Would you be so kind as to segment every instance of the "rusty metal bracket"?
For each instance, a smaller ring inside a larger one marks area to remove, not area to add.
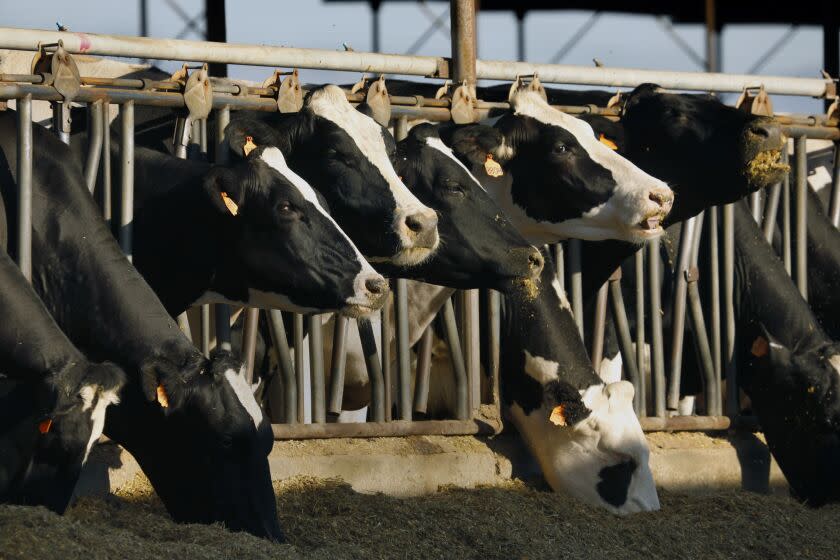
[[[389,126],[392,110],[390,100],[385,82],[384,76],[380,76],[379,79],[370,84],[366,93],[366,104],[371,107],[373,114],[373,118],[381,125],[386,127]]]
[[[439,100],[445,98],[449,91],[450,86],[452,85],[452,81],[447,79],[444,83],[436,92],[434,98]]]
[[[51,85],[62,97],[64,103],[69,103],[78,93],[81,87],[81,80],[78,68],[71,54],[64,49],[63,41],[53,44],[38,44],[38,49],[32,60],[31,69],[31,74],[41,74],[44,78],[43,85]],[[52,47],[54,51],[48,51]]]
[[[476,96],[474,88],[463,82],[460,86],[456,88],[452,95],[450,112],[452,121],[458,124],[466,124],[475,122],[477,119],[477,113],[475,107]]]
[[[277,103],[278,111],[282,113],[291,113],[300,111],[303,105],[303,94],[299,78],[298,69],[294,69],[290,72],[284,72],[276,69],[271,76],[262,83],[263,87],[276,89],[277,93],[276,97]]]
[[[208,67],[205,63],[201,68],[189,75],[185,83],[183,96],[185,104],[189,112],[190,119],[194,121],[207,118],[212,108],[213,100],[213,90],[208,71]]]
[[[531,75],[518,75],[512,83],[509,91],[508,100],[510,101],[515,93],[521,91],[536,91],[543,99],[547,101],[547,93],[540,81],[537,73]]]
[[[757,88],[753,87],[746,87],[734,105],[740,109],[751,114],[772,117],[773,115],[773,108],[772,101],[766,92],[763,84]]]
[[[691,267],[684,272],[687,283],[691,283],[696,282],[699,280],[700,275],[698,267]]]
[[[363,74],[359,81],[354,84],[351,88],[350,93],[354,94],[365,89],[367,82],[369,78],[367,74]]]
[[[617,91],[608,101],[605,108],[623,107],[623,95],[621,91]]]

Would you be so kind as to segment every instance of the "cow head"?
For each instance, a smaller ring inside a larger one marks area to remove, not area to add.
[[[665,183],[648,175],[594,137],[591,127],[586,123],[551,107],[535,91],[520,91],[511,98],[512,111],[504,114],[494,126],[502,134],[503,144],[492,148],[491,154],[501,165],[503,174],[494,180],[485,180],[486,174],[480,175],[482,182],[493,191],[494,197],[513,222],[529,240],[537,242],[554,242],[561,238],[573,237],[591,240],[615,239],[639,242],[662,235],[661,222],[670,210],[674,195]],[[479,143],[472,147],[477,152],[490,147]],[[486,157],[487,152],[474,155]]]
[[[765,331],[752,339],[748,366],[743,374],[742,388],[749,395],[766,437],[769,448],[785,475],[795,496],[813,506],[840,500],[840,487],[837,483],[837,473],[840,466],[840,342],[825,342],[805,348],[787,348]]]
[[[627,156],[644,170],[668,181],[678,192],[680,211],[670,216],[668,222],[676,222],[698,213],[710,205],[709,200],[717,204],[734,202],[749,193],[779,181],[788,168],[778,161],[784,142],[779,125],[764,117],[753,115],[726,105],[711,96],[666,93],[653,84],[643,84],[627,95],[622,117],[627,145]]]
[[[395,270],[395,275],[409,277],[455,288],[472,288],[485,287],[506,290],[512,281],[536,280],[542,270],[543,260],[541,254],[522,237],[475,178],[442,141],[435,126],[423,124],[413,128],[406,139],[399,143],[396,168],[411,191],[421,202],[437,211],[441,246],[432,258],[421,265]],[[470,127],[492,134],[496,132],[491,128],[470,124],[468,128],[446,131],[451,135],[470,134]]]
[[[435,212],[421,203],[406,187],[393,168],[395,142],[389,132],[370,117],[354,109],[340,88],[330,85],[310,91],[299,114],[277,116],[273,123],[274,144],[282,147],[292,168],[317,189],[326,199],[331,214],[370,259],[376,262],[389,261],[398,266],[408,266],[421,263],[433,253],[438,244],[437,219]]]
[[[224,216],[236,242],[230,257],[235,263],[221,268],[219,284],[224,284],[225,268],[247,278],[247,297],[240,298],[252,304],[309,312],[316,310],[337,310],[357,318],[381,307],[388,293],[387,282],[368,263],[353,243],[325,210],[316,193],[307,182],[289,168],[282,152],[275,145],[254,144],[253,127],[266,128],[264,124],[238,120],[227,127],[226,133],[231,149],[245,157],[230,167],[215,167],[205,176],[204,186],[217,212]]]
[[[192,355],[186,364],[172,364],[163,359],[150,360],[143,369],[141,387],[126,388],[122,405],[112,410],[121,416],[112,423],[121,430],[119,438],[138,461],[167,509],[176,521],[205,523],[222,522],[231,530],[243,531],[274,540],[283,540],[278,521],[267,456],[272,447],[273,438],[269,422],[262,413],[244,376],[244,366],[228,352],[216,351],[208,362],[199,354]]]
[[[36,440],[26,473],[14,491],[14,501],[24,504],[44,506],[59,513],[63,513],[70,501],[82,468],[93,445],[103,433],[107,407],[119,402],[119,394],[126,379],[124,372],[112,363],[93,364],[83,360],[43,380],[43,388],[35,391],[33,409],[42,409],[42,415],[33,423],[32,432]],[[52,404],[44,408],[39,395],[50,395]]]

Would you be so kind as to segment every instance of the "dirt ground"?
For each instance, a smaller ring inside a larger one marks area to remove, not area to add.
[[[172,523],[142,476],[109,500],[82,498],[61,518],[41,508],[0,506],[0,558],[69,560],[173,558],[241,559],[298,558],[446,558],[506,559],[511,558],[608,558],[612,559],[703,558],[837,558],[840,547],[840,505],[813,511],[788,499],[738,492],[686,496],[662,493],[662,511],[621,518],[517,481],[473,490],[444,489],[431,496],[405,499],[359,494],[340,481],[299,478],[276,484],[281,522],[290,544],[274,545],[242,533],[232,533],[219,526],[179,525]]]

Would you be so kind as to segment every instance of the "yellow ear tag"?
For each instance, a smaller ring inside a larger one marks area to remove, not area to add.
[[[221,192],[221,196],[225,205],[231,214],[235,217],[238,213],[238,205],[231,199],[225,191]]]
[[[157,391],[157,400],[160,406],[164,408],[168,408],[169,406],[168,396],[163,386],[158,384]]]
[[[564,405],[557,405],[552,411],[550,417],[550,421],[554,424],[558,426],[566,426],[567,424],[564,413]]]
[[[45,434],[49,432],[52,424],[52,419],[47,418],[49,419],[43,420],[45,421],[40,422],[38,427],[41,434]]]
[[[613,150],[617,150],[618,148],[617,144],[616,144],[602,133],[601,133],[599,137],[599,141],[603,144],[607,146],[609,148]]]
[[[246,158],[250,153],[250,152],[257,148],[257,145],[253,141],[253,136],[246,136],[246,142],[243,147],[243,151]]]
[[[504,174],[502,168],[500,164],[494,160],[492,154],[488,153],[484,164],[485,170],[488,175],[492,177],[499,177]]]

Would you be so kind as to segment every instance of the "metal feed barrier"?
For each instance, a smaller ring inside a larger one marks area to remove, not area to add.
[[[507,104],[475,100],[470,87],[480,78],[511,80],[538,72],[541,82],[629,87],[653,80],[665,88],[732,92],[763,85],[766,93],[830,98],[837,93],[833,80],[596,68],[475,60],[473,3],[461,0],[453,2],[453,59],[140,38],[76,33],[0,28],[0,47],[35,51],[39,45],[64,51],[51,68],[31,74],[0,75],[0,100],[16,99],[19,119],[18,160],[20,196],[18,261],[28,278],[31,268],[32,100],[50,101],[54,111],[54,130],[66,141],[70,134],[69,103],[87,104],[91,137],[84,171],[91,191],[99,169],[102,173],[101,202],[106,220],[117,220],[121,246],[130,259],[132,246],[134,105],[166,107],[191,113],[176,125],[176,156],[186,157],[189,143],[214,155],[215,162],[224,162],[228,152],[219,140],[233,110],[294,111],[298,74],[277,74],[261,88],[209,78],[210,93],[201,109],[191,106],[188,76],[160,81],[67,76],[68,57],[77,53],[210,63],[225,63],[410,75],[452,80],[460,85],[451,95],[433,99],[420,96],[388,96],[391,121],[398,139],[407,132],[407,118],[463,122],[478,119]],[[441,330],[448,345],[457,398],[453,419],[415,421],[414,415],[426,412],[433,334],[428,328],[418,344],[414,389],[412,394],[406,280],[393,280],[393,298],[381,312],[381,340],[388,341],[393,330],[397,343],[393,361],[389,343],[377,344],[372,322],[336,319],[331,364],[324,363],[321,316],[293,316],[291,347],[281,311],[265,310],[279,372],[279,413],[272,411],[276,438],[347,437],[495,433],[502,429],[499,406],[499,294],[489,291],[466,290],[444,304],[440,319]],[[734,346],[732,206],[713,209],[686,222],[676,267],[670,382],[666,383],[658,240],[636,253],[635,314],[650,321],[652,382],[645,384],[645,323],[640,320],[631,334],[618,274],[614,274],[598,294],[591,356],[596,366],[602,358],[607,306],[613,314],[626,377],[636,385],[636,409],[646,430],[715,430],[728,428],[738,412],[736,391],[731,391],[723,414],[721,374],[732,388],[738,379],[731,360]],[[768,240],[780,205],[784,213],[783,242],[785,263],[805,296],[806,263],[805,240],[805,138],[840,139],[836,116],[776,116],[786,134],[795,139],[794,167],[797,171],[793,194],[788,180],[766,193],[763,228]],[[349,328],[359,329],[371,388],[368,422],[344,424],[326,422],[342,409],[345,340]],[[707,406],[705,416],[671,416],[678,399],[686,310],[701,358]],[[699,240],[704,223],[711,228],[713,261],[724,269],[722,289],[713,270],[711,317],[704,317],[700,306],[697,267]],[[564,269],[571,271],[570,297],[580,332],[584,332],[580,243],[573,240],[556,247],[556,262],[562,283]],[[108,108],[119,104],[121,114],[120,211],[112,217]],[[249,375],[253,375],[255,341],[259,311],[247,309],[243,348]],[[230,347],[230,310],[225,305],[215,305],[216,344]],[[202,308],[200,346],[205,353],[211,348],[209,307]],[[561,106],[571,114],[594,113],[618,119],[616,108]],[[840,174],[835,167],[831,214],[836,225],[840,216]],[[483,362],[490,383],[483,399],[480,388]],[[487,302],[487,321],[479,323],[479,300]],[[352,103],[365,101],[364,92],[346,92]],[[207,131],[208,113],[214,111],[215,131]],[[754,216],[760,217],[761,198],[753,197]],[[716,234],[718,219],[723,223],[723,248]],[[794,224],[788,220],[791,201],[796,205]],[[797,263],[791,263],[791,243],[796,243]],[[307,383],[311,388],[311,400],[305,401]],[[328,366],[331,383],[324,382]],[[188,331],[187,321],[178,321]]]

